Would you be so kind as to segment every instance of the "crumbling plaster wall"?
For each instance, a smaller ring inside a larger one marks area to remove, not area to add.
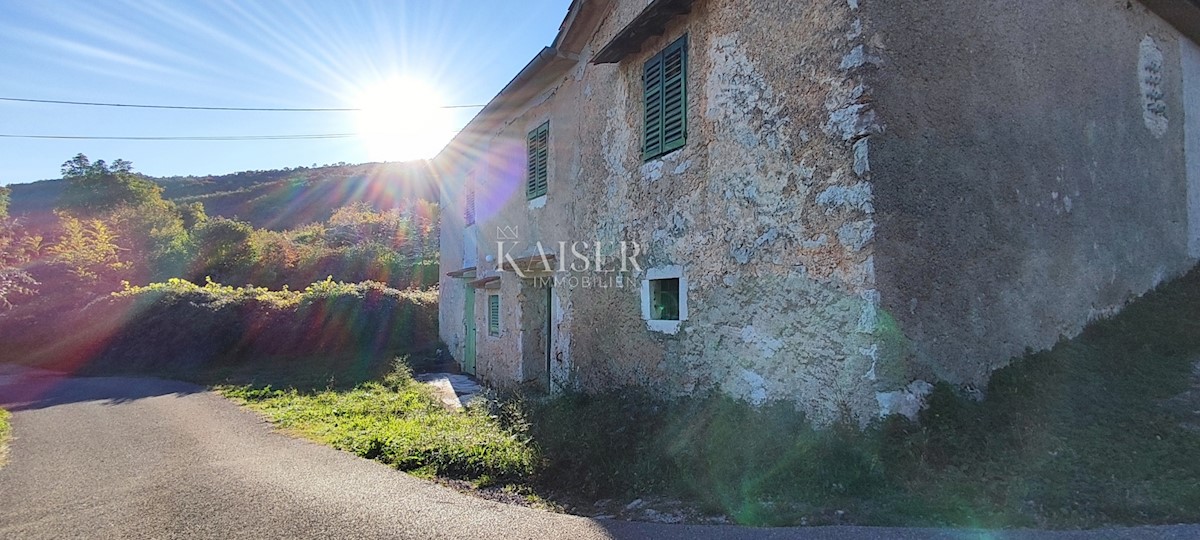
[[[579,131],[582,160],[566,175],[576,179],[572,230],[586,239],[635,241],[646,247],[645,267],[680,265],[686,269],[690,317],[675,336],[648,331],[640,315],[638,287],[568,290],[574,322],[570,329],[575,378],[585,389],[636,383],[679,395],[716,388],[753,403],[788,399],[821,423],[845,413],[864,420],[880,412],[879,394],[904,388],[911,380],[903,362],[905,343],[880,316],[874,266],[874,213],[868,138],[884,130],[861,75],[877,67],[878,59],[862,54],[866,39],[855,3],[839,1],[776,1],[714,0],[696,2],[690,15],[674,19],[663,36],[649,40],[639,52],[614,65],[588,66],[569,91],[560,88],[560,104],[574,102],[579,116],[588,120]],[[686,32],[689,36],[688,141],[683,149],[647,163],[641,162],[641,68],[646,59]],[[620,2],[591,42],[597,49],[636,14],[644,2]]]
[[[459,167],[450,167],[450,163],[442,162],[445,169],[439,171],[440,184],[439,206],[444,210],[440,212],[439,241],[440,258],[439,287],[439,337],[448,348],[448,353],[461,362],[464,357],[465,337],[464,312],[465,290],[465,279],[448,277],[447,272],[457,271],[464,267],[463,247],[466,230],[463,214],[464,203],[463,180],[467,172]]]
[[[882,307],[912,340],[916,374],[964,384],[982,384],[989,373],[1026,349],[1048,348],[1061,337],[1076,335],[1090,318],[1114,312],[1128,299],[1187,269],[1187,225],[1178,34],[1137,2],[1122,0],[1062,0],[1054,2],[944,1],[863,3],[869,54],[885,64],[866,78],[887,124],[887,132],[872,136],[870,151],[877,225],[875,259]]]
[[[864,421],[882,412],[914,412],[897,404],[916,402],[907,365],[908,345],[880,304],[875,267],[875,199],[871,176],[871,140],[885,131],[864,78],[882,63],[863,46],[871,42],[856,1],[704,0],[619,64],[591,65],[585,61],[645,7],[645,1],[618,1],[580,56],[585,60],[489,134],[477,160],[480,277],[497,273],[484,260],[495,252],[497,225],[517,228],[521,243],[512,255],[532,255],[535,241],[635,242],[643,246],[642,268],[678,265],[686,270],[690,316],[675,336],[650,331],[641,317],[639,290],[644,273],[626,276],[623,286],[559,287],[554,290],[552,372],[560,386],[595,390],[633,384],[654,388],[673,396],[718,389],[752,403],[788,400],[822,424],[847,414]],[[646,163],[641,159],[641,68],[646,59],[686,32],[689,36],[688,141],[683,149]],[[501,272],[505,335],[486,338],[486,294],[477,295],[480,333],[477,364],[481,377],[504,387],[521,381],[519,277]],[[533,208],[524,198],[525,134],[548,118],[551,123],[550,182],[546,204]],[[444,324],[462,325],[450,311],[461,308],[443,306]]]
[[[499,271],[497,265],[507,253],[515,259],[536,254],[539,241],[552,253],[559,242],[574,239],[568,217],[574,206],[573,184],[576,179],[567,172],[578,168],[579,154],[577,129],[581,120],[570,107],[559,103],[559,95],[569,84],[565,79],[538,92],[526,103],[513,104],[507,119],[481,134],[458,159],[463,170],[472,170],[476,185],[477,252],[478,278],[500,276],[501,336],[487,336],[487,295],[495,290],[477,290],[477,376],[495,387],[513,389],[520,387],[532,377],[541,377],[546,369],[526,370],[522,362],[527,335],[533,329],[524,324],[523,301],[539,302],[538,311],[543,309],[544,297],[528,294],[527,283],[515,273]],[[548,192],[544,201],[530,202],[526,196],[526,135],[546,121],[550,121]],[[552,357],[559,358],[558,372],[567,371],[571,338],[564,329],[570,325],[569,310],[560,310],[552,325]],[[553,300],[561,306],[569,300],[559,295]],[[455,319],[444,314],[451,306],[442,308],[444,318]],[[563,295],[567,292],[555,290],[555,294]],[[504,241],[503,250],[497,245]]]

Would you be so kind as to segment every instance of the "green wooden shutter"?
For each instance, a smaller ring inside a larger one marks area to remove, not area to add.
[[[537,131],[538,147],[538,173],[535,184],[535,192],[534,197],[542,196],[547,194],[548,184],[549,120],[540,126]]]
[[[684,146],[686,139],[686,112],[687,106],[686,87],[687,55],[687,36],[685,35],[646,62],[643,75],[645,114],[643,160],[649,160]]]
[[[686,138],[686,64],[687,36],[685,35],[664,50],[662,63],[663,67],[662,153],[664,154],[684,146]]]
[[[527,199],[533,199],[547,194],[548,186],[549,121],[528,133],[527,140]]]
[[[645,63],[643,77],[645,110],[644,117],[644,136],[643,159],[651,159],[661,154],[662,142],[662,54],[655,56]]]
[[[500,298],[498,294],[493,294],[488,296],[488,332],[490,336],[500,336]]]
[[[529,132],[527,138],[527,170],[526,189],[527,199],[531,199],[535,197],[533,194],[535,191],[538,163],[538,159],[537,138],[538,140],[537,129]]]

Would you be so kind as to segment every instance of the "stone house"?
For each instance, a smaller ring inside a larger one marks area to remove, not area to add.
[[[675,397],[716,389],[752,403],[787,399],[820,424],[847,414],[862,421],[888,413],[914,414],[934,380],[985,389],[988,375],[1028,349],[1046,348],[1194,264],[1200,251],[1200,7],[1196,0],[1060,0],[1056,2],[809,0],[575,0],[556,36],[433,161],[442,184],[441,337],[465,369],[493,385],[555,392],[567,387],[591,390],[638,384]]]

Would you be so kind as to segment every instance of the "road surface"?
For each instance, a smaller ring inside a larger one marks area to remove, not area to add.
[[[787,529],[756,529],[731,526],[690,526],[588,519],[485,501],[396,471],[381,464],[275,432],[262,418],[200,387],[179,382],[145,378],[71,378],[45,372],[18,370],[0,368],[0,405],[14,412],[9,462],[0,472],[0,538],[567,538],[590,539],[621,538],[791,538],[845,540],[887,538],[991,539],[996,538],[1070,539],[1077,538],[1198,538],[1200,527],[1188,526],[1060,533],[1031,531],[1006,532],[830,527]]]

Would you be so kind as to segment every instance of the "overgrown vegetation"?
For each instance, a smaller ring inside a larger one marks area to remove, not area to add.
[[[226,386],[218,389],[224,394],[262,413],[284,430],[420,475],[469,480],[482,484],[522,481],[533,473],[537,464],[536,454],[521,434],[508,430],[482,408],[469,408],[464,412],[450,412],[432,396],[424,385],[413,380],[407,367],[399,365],[382,381],[365,383],[348,390],[301,391],[293,388],[281,390],[268,387]]]
[[[209,282],[202,287],[181,279],[139,287],[129,286],[109,299],[95,302],[79,313],[80,319],[109,321],[103,349],[92,354],[88,364],[79,368],[85,371],[147,371],[189,378],[218,369],[251,368],[278,358],[293,359],[292,369],[302,369],[299,360],[321,355],[354,357],[362,365],[399,353],[419,351],[437,342],[437,289],[396,290],[377,282],[345,283],[330,280],[314,283],[300,291],[276,290],[253,286],[235,287]]]
[[[8,445],[11,434],[11,426],[9,422],[10,413],[4,409],[0,409],[0,467],[3,467],[7,461]]]
[[[544,403],[524,402],[517,424],[530,423],[531,435],[547,462],[538,480],[545,490],[601,498],[633,498],[656,494],[699,502],[708,511],[725,513],[739,523],[757,525],[836,523],[1061,528],[1200,521],[1200,433],[1181,427],[1194,408],[1169,407],[1165,401],[1199,383],[1193,373],[1200,351],[1200,271],[1195,271],[1131,304],[1117,317],[1092,324],[1082,335],[1045,352],[1028,355],[994,374],[983,401],[960,396],[951,386],[938,385],[919,424],[895,416],[860,430],[854,425],[815,430],[789,406],[775,405],[757,409],[721,396],[671,403],[631,390],[591,396],[569,395]]]
[[[322,351],[361,357],[388,351],[424,347],[436,340],[436,292],[419,292],[437,282],[437,205],[421,199],[395,199],[392,207],[379,209],[361,200],[337,208],[326,207],[328,221],[309,223],[292,230],[263,230],[234,219],[207,215],[201,203],[164,200],[164,187],[135,172],[128,161],[93,161],[81,154],[63,164],[59,195],[52,218],[0,216],[0,340],[12,360],[98,371],[105,368],[131,369],[175,359],[185,372],[196,365],[239,358],[252,354],[311,356]],[[311,209],[325,203],[304,192],[291,192]],[[116,362],[118,354],[129,354],[130,361]],[[0,201],[7,202],[10,190],[4,189]],[[244,287],[216,286],[216,281]]]
[[[134,171],[131,163],[118,159],[111,164],[79,154],[62,165],[63,178],[53,212],[23,213],[18,220],[7,217],[11,189],[0,190],[0,305],[8,306],[33,300],[37,282],[55,283],[56,287],[48,291],[58,298],[53,308],[77,307],[87,300],[115,290],[122,280],[140,284],[180,277],[201,284],[208,277],[227,283],[299,289],[328,276],[346,282],[377,281],[401,288],[427,286],[437,281],[437,205],[419,197],[391,199],[392,205],[381,209],[363,200],[337,196],[343,206],[325,206],[326,221],[309,222],[290,230],[259,229],[243,221],[219,216],[209,217],[200,202],[177,202],[164,198],[165,187]],[[310,207],[333,202],[312,199],[312,193],[290,192]]]

